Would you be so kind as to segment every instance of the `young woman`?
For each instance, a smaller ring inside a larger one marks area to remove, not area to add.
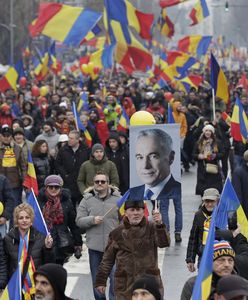
[[[203,127],[202,133],[199,139],[196,144],[194,151],[194,158],[198,163],[197,174],[196,195],[203,195],[204,190],[208,188],[215,188],[221,193],[223,185],[222,181],[222,177],[221,168],[219,162],[223,155],[223,151],[221,145],[217,140],[215,134],[215,128],[210,124],[208,124]]]

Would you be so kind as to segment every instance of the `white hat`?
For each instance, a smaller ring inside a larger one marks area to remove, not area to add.
[[[68,135],[66,134],[61,134],[59,137],[58,142],[67,142],[68,140]]]
[[[206,124],[208,125],[205,125],[202,131],[203,131],[204,134],[206,130],[208,130],[212,132],[214,135],[215,131],[215,128],[210,124]]]

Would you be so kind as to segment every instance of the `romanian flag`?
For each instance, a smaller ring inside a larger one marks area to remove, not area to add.
[[[212,39],[212,37],[210,36],[206,36],[196,35],[194,36],[187,36],[180,40],[179,39],[178,46],[178,50],[184,52],[190,53],[197,56],[201,56],[206,54]]]
[[[163,8],[172,6],[177,5],[186,1],[189,1],[187,0],[160,0],[160,7],[161,7]]]
[[[30,193],[27,199],[27,203],[31,205],[34,211],[34,216],[33,227],[37,230],[42,233],[46,236],[50,233],[49,232],[45,221],[39,205],[33,190],[32,188]]]
[[[75,120],[77,130],[81,130],[84,134],[86,143],[90,148],[92,145],[92,138],[89,132],[86,128],[82,123],[79,116],[77,111],[76,108],[75,102],[73,102],[73,112]]]
[[[28,149],[28,167],[26,176],[23,183],[23,186],[29,189],[33,189],[36,195],[38,195],[38,185],[35,170],[33,163],[32,157],[30,152]]]
[[[13,274],[9,281],[0,298],[2,300],[22,300],[22,296],[21,279],[21,271],[19,265],[16,270]]]
[[[19,75],[17,71],[14,66],[10,66],[6,73],[0,80],[0,91],[4,93],[6,90],[11,89],[16,91],[16,86],[18,79]]]
[[[237,213],[237,222],[240,226],[241,232],[247,239],[248,237],[248,222],[245,214],[238,198],[235,191],[229,178],[227,178],[220,198],[220,201],[217,208],[216,225],[219,229],[226,229],[228,224],[228,211],[236,211]]]
[[[55,40],[71,46],[76,46],[80,45],[80,43],[87,35],[96,25],[100,19],[102,15],[101,13],[97,12],[87,9],[65,5],[58,3],[41,3],[39,7],[38,17],[36,21],[29,25],[29,31],[32,37],[37,36],[41,34],[45,35]]]
[[[170,124],[175,124],[175,121],[172,110],[172,107],[170,103],[168,103],[167,119],[167,123]]]
[[[97,35],[101,32],[101,28],[96,24],[95,26],[86,36],[80,43],[81,46],[83,43],[87,43],[93,39],[95,39],[96,35]]]
[[[185,92],[189,92],[191,88],[193,88],[197,89],[202,82],[203,80],[202,76],[194,75],[190,75],[180,80],[180,82],[183,86],[185,90]]]
[[[214,242],[215,238],[215,228],[216,212],[217,210],[215,209],[212,214],[212,216],[211,221],[206,243],[201,260],[199,269],[192,295],[192,300],[205,300],[209,299],[209,296],[211,292],[212,275],[213,267]]]
[[[115,55],[115,59],[118,63],[122,65],[128,74],[130,74],[135,70],[139,70],[145,72],[147,69],[147,67],[151,67],[153,62],[151,53],[137,40],[129,29],[129,25],[135,28],[140,34],[145,35],[145,30],[138,31],[137,26],[133,26],[134,22],[133,19],[135,14],[131,14],[132,18],[121,18],[120,15],[124,15],[127,14],[126,7],[130,7],[128,3],[129,2],[110,0],[105,0],[104,17],[104,24],[108,34],[111,44],[116,44]],[[121,9],[115,17],[113,14],[113,9],[116,10],[116,3],[120,10]],[[127,20],[131,22],[128,26]],[[113,4],[113,8],[109,6]],[[143,18],[141,21],[145,23]],[[147,35],[149,33],[146,31]]]
[[[109,20],[113,20],[119,23],[123,27],[133,27],[139,34],[141,38],[150,40],[152,38],[151,33],[151,29],[153,22],[154,18],[154,14],[147,14],[142,12],[138,10],[127,0],[105,0],[105,6]]]
[[[231,119],[231,135],[235,141],[241,141],[245,144],[246,144],[248,136],[248,120],[242,105],[240,101],[241,100],[237,98],[235,104],[233,108],[233,111]]]
[[[31,296],[35,294],[35,285],[33,276],[35,271],[35,266],[32,258],[30,255],[30,260],[28,266],[26,275],[23,282],[22,291],[24,296],[24,300],[30,300]],[[24,238],[20,237],[20,240],[18,252],[18,261],[20,264],[21,273],[23,273],[24,269],[25,263],[28,257],[28,251],[30,236],[30,230],[25,234]]]
[[[90,55],[89,62],[92,62],[94,65],[94,67],[98,67],[100,70],[105,69],[111,69],[113,65],[113,57],[115,48],[115,44],[110,44],[112,45],[105,45],[103,49],[99,49],[99,50],[94,52]]]
[[[168,16],[167,13],[166,9],[165,8],[161,10],[161,14],[158,20],[158,25],[157,27],[161,34],[161,35],[168,36],[166,37],[171,38],[174,34],[174,25],[173,23]]]
[[[122,113],[119,120],[119,124],[117,125],[117,129],[118,131],[122,131],[126,132],[126,129],[127,131],[129,124],[130,126],[130,121],[128,116],[124,108],[122,106]]]
[[[231,118],[226,112],[222,112],[221,116],[223,120],[227,123],[227,125],[231,126]]]
[[[33,57],[34,73],[37,80],[40,81],[44,79],[49,72],[49,66],[48,68],[49,60],[49,55],[48,51],[43,53],[36,52],[38,53],[38,57]]]
[[[211,85],[214,91],[215,95],[215,96],[220,98],[226,103],[228,103],[229,97],[229,93],[227,80],[225,75],[223,71],[220,67],[213,54],[211,52]]]
[[[49,50],[48,49],[49,57],[48,66],[53,72],[53,73],[57,75],[61,70],[61,63],[57,61],[55,49],[55,42],[53,42]]]
[[[119,209],[120,215],[123,216],[124,214],[124,205],[125,201],[129,198],[130,192],[130,190],[128,190],[117,202],[116,204]]]
[[[94,38],[86,43],[88,44],[86,45],[93,47],[97,49],[101,49],[105,47],[104,46],[106,42],[106,37],[103,36],[103,37]]]
[[[81,112],[81,110],[85,111],[89,111],[88,95],[88,93],[89,92],[83,91],[80,96],[80,97],[77,107],[77,112]]]
[[[206,1],[207,0],[198,0],[198,1],[195,5],[190,13],[190,18],[192,19],[192,23],[191,26],[195,25],[199,23],[205,18],[209,16],[209,12],[208,7]]]

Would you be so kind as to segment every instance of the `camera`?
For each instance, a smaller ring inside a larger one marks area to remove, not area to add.
[[[237,225],[237,212],[235,211],[228,211],[228,229],[231,230],[236,230],[238,226]]]

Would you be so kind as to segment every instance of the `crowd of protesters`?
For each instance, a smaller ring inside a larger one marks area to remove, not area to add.
[[[228,77],[230,92],[230,100],[228,104],[217,98],[215,104],[216,112],[213,120],[212,90],[206,83],[199,86],[198,90],[193,88],[187,93],[175,90],[153,89],[151,85],[140,79],[131,78],[123,73],[114,74],[111,79],[102,77],[97,81],[80,82],[71,75],[58,77],[56,81],[50,80],[39,83],[40,90],[31,79],[18,87],[17,91],[8,90],[0,94],[0,200],[3,206],[3,210],[0,216],[0,288],[4,289],[11,276],[16,270],[20,256],[20,245],[28,241],[28,255],[33,263],[34,271],[49,262],[63,265],[73,253],[77,258],[81,258],[82,246],[82,234],[86,234],[86,243],[88,248],[93,287],[92,299],[105,299],[104,293],[107,277],[111,279],[109,294],[111,300],[135,298],[141,289],[152,295],[153,299],[162,299],[163,286],[157,265],[156,247],[169,247],[170,239],[168,229],[162,222],[160,213],[155,209],[152,226],[144,216],[143,198],[135,202],[130,199],[125,204],[125,216],[123,220],[114,204],[130,188],[129,167],[129,135],[128,128],[121,128],[119,122],[124,109],[129,119],[136,111],[145,110],[154,115],[157,124],[168,124],[167,110],[170,102],[175,122],[180,124],[181,158],[181,171],[185,177],[193,165],[197,164],[197,173],[195,194],[202,196],[203,204],[195,216],[190,235],[186,258],[187,266],[191,272],[195,271],[196,255],[200,260],[205,243],[204,234],[204,227],[210,219],[213,208],[216,204],[222,191],[224,181],[230,169],[233,175],[233,184],[247,217],[248,215],[247,192],[248,156],[248,144],[231,139],[230,125],[222,113],[227,112],[230,116],[236,97],[240,98],[244,110],[248,115],[248,92],[238,84],[241,72],[229,72]],[[30,191],[23,183],[28,171],[29,152],[31,153],[39,191],[37,198],[50,235],[44,236],[33,227],[34,212],[25,200]],[[234,250],[228,254],[233,259],[239,255],[247,255],[247,240],[236,230],[222,248]],[[72,108],[73,101],[79,108],[80,120],[91,137],[90,144],[86,133],[78,130]],[[147,249],[147,259],[132,261],[126,253],[128,248],[139,254]],[[182,299],[190,299],[195,278],[184,286]],[[124,285],[128,275],[122,260],[124,256],[130,273],[135,262],[140,274],[133,274]],[[237,273],[248,279],[246,271],[237,266]],[[83,94],[87,94],[87,103],[80,104]],[[129,236],[134,244],[128,244],[125,235]],[[137,278],[146,273],[153,278]],[[115,277],[115,286],[111,285]],[[140,280],[133,286],[136,279]],[[218,261],[220,255],[214,259]]]

